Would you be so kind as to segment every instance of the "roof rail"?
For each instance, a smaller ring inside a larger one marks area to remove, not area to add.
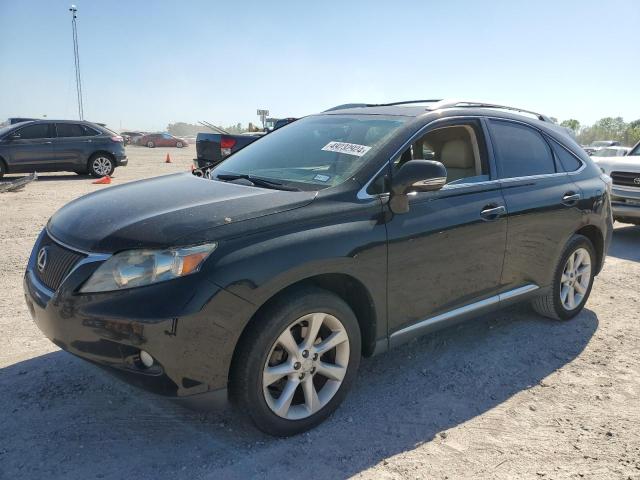
[[[339,105],[326,110],[324,111],[326,112],[343,109],[352,108],[382,107],[387,106],[408,105],[408,104],[441,102],[443,100],[437,99],[428,99],[426,100],[416,100],[402,101],[387,103],[381,103],[377,104],[371,103],[351,103]]]
[[[444,108],[489,108],[513,111],[530,114],[533,115],[541,121],[550,123],[554,123],[549,117],[543,114],[536,112],[520,108],[482,102],[451,100],[441,100],[426,108],[429,110],[436,110]]]

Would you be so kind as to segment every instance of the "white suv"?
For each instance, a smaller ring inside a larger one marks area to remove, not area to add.
[[[593,156],[592,158],[603,171],[612,178],[613,184],[612,195],[611,199],[613,215],[615,220],[625,223],[640,225],[640,141],[632,149],[628,155],[607,157],[601,156]]]

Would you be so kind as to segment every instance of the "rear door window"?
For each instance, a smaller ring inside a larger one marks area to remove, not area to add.
[[[573,154],[569,153],[566,149],[555,142],[551,141],[552,148],[562,167],[565,172],[572,172],[577,170],[583,165]]]
[[[80,137],[85,135],[85,132],[83,128],[80,124],[62,123],[56,124],[57,137]]]
[[[491,120],[489,124],[494,148],[496,152],[498,169],[501,178],[511,178],[556,173],[555,161],[550,147],[542,135],[535,130],[522,124],[507,121]]]
[[[50,124],[44,123],[39,124],[30,125],[23,128],[19,129],[16,133],[20,134],[20,138],[24,140],[35,139],[50,138],[49,128]]]

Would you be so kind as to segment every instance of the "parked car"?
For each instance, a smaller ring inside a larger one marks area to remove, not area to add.
[[[600,156],[594,155],[592,158],[601,169],[605,173],[612,178],[612,190],[611,201],[614,220],[625,223],[640,225],[640,141],[630,151],[627,155],[621,156]]]
[[[240,134],[214,133],[203,132],[197,134],[196,145],[196,159],[194,159],[194,164],[197,169],[212,164],[218,164],[227,157],[265,135],[265,132],[255,132]]]
[[[185,139],[176,137],[167,133],[154,133],[145,135],[138,139],[137,143],[140,145],[146,146],[150,148],[159,147],[174,147],[181,148],[188,145],[188,143]]]
[[[81,174],[90,174],[97,177],[112,175],[116,167],[127,165],[128,161],[125,151],[122,137],[107,128],[94,123],[83,121],[53,120],[36,120],[17,123],[0,129],[0,177],[6,173],[44,172],[59,171],[71,171]]]
[[[605,140],[603,141],[595,141],[587,146],[583,146],[583,149],[588,153],[586,154],[592,155],[599,150],[609,147],[615,146],[619,146],[621,144],[617,141],[609,140]]]
[[[137,131],[124,131],[119,134],[123,137],[125,145],[132,144],[136,144],[137,140],[143,136],[145,135],[145,133]]]
[[[226,398],[228,388],[232,402],[261,429],[273,435],[293,435],[319,424],[339,406],[355,379],[361,357],[378,354],[431,331],[516,302],[529,301],[540,315],[566,321],[582,311],[611,242],[610,180],[569,136],[542,115],[531,118],[494,105],[433,101],[428,106],[390,105],[336,110],[305,117],[250,144],[210,170],[204,179],[186,173],[163,176],[101,190],[69,203],[52,216],[33,247],[24,278],[27,305],[37,325],[56,345],[154,391],[179,398]],[[104,205],[126,205],[125,210]]]
[[[602,148],[594,152],[591,156],[594,157],[619,157],[627,155],[630,152],[631,148],[627,147],[617,146],[608,147]]]

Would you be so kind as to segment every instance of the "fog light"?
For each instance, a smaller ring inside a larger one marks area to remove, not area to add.
[[[154,364],[154,360],[152,356],[147,352],[143,350],[141,350],[139,355],[142,363],[146,368],[150,368]]]

